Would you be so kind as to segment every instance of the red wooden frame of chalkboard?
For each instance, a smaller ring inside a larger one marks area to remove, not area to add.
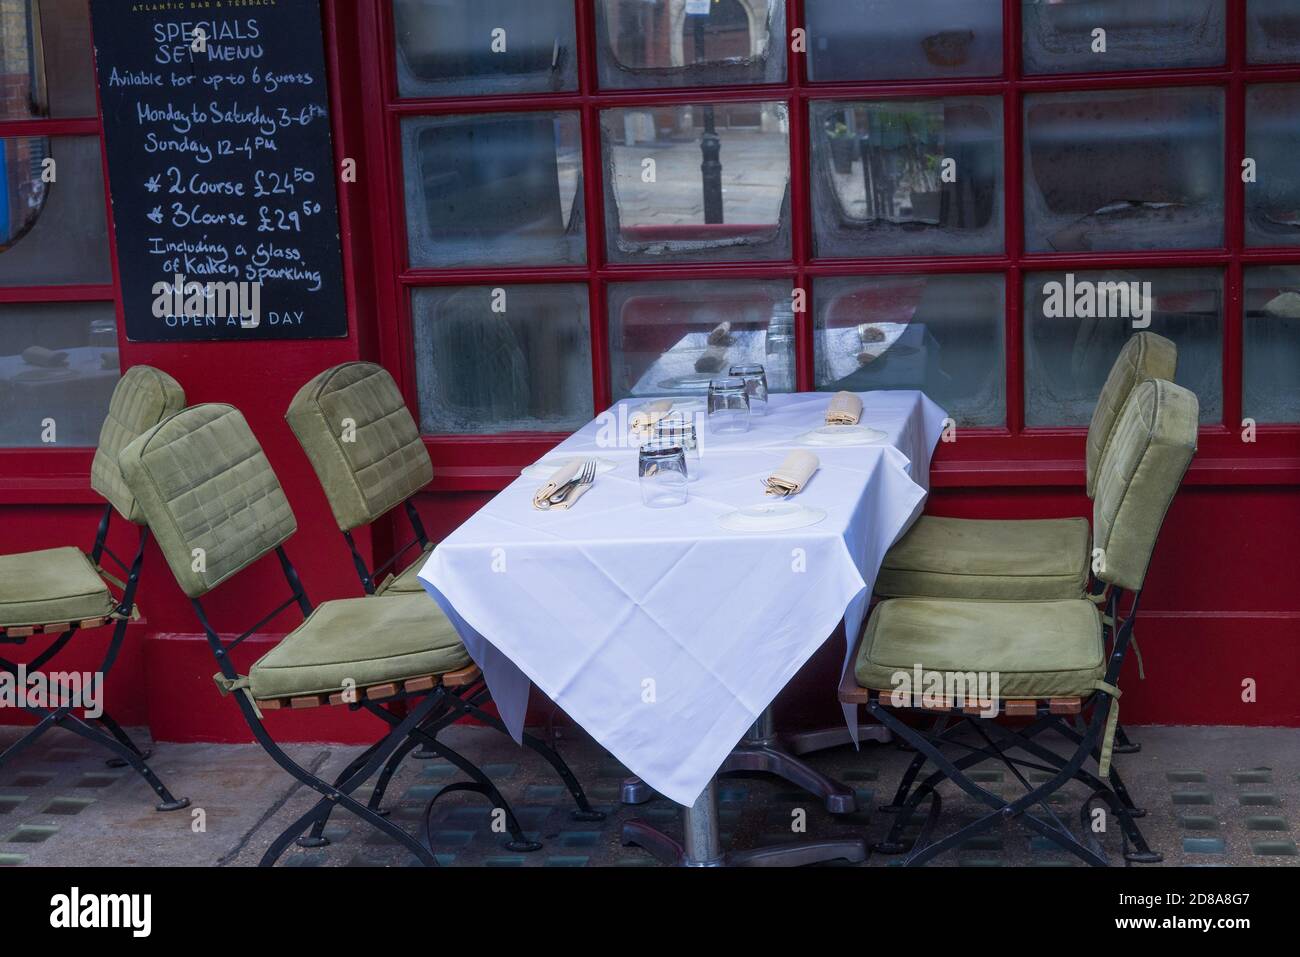
[[[797,385],[804,390],[813,386],[812,280],[818,277],[960,273],[1005,275],[1006,423],[1001,428],[962,429],[959,442],[941,446],[935,461],[935,485],[1078,485],[1082,478],[1084,428],[1026,428],[1024,407],[1023,276],[1031,270],[1214,266],[1224,271],[1226,309],[1222,347],[1223,418],[1201,429],[1201,447],[1190,481],[1211,484],[1289,484],[1300,481],[1300,424],[1259,426],[1255,444],[1242,443],[1242,271],[1247,265],[1300,264],[1300,249],[1244,246],[1244,187],[1239,173],[1245,138],[1245,92],[1248,84],[1300,80],[1300,65],[1247,66],[1245,0],[1228,0],[1227,63],[1220,67],[1026,77],[1021,68],[1021,0],[1003,0],[1004,75],[987,79],[898,82],[810,83],[803,56],[787,47],[787,83],[743,86],[604,91],[597,86],[595,4],[575,3],[579,84],[576,92],[418,99],[398,97],[392,7],[387,1],[363,4],[358,24],[369,163],[384,174],[386,229],[376,230],[377,287],[382,314],[393,318],[380,328],[384,364],[397,375],[413,408],[416,400],[409,292],[420,287],[481,283],[584,283],[589,289],[595,413],[611,399],[605,292],[609,282],[664,279],[783,278],[808,291],[810,307],[797,316]],[[1214,87],[1226,91],[1225,242],[1221,247],[1187,251],[1026,253],[1022,214],[1022,97],[1031,92],[1085,91],[1188,86]],[[820,260],[813,255],[808,122],[810,101],[826,99],[878,99],[944,95],[1001,96],[1004,111],[1005,251],[1000,255]],[[790,115],[792,256],[781,261],[630,265],[609,262],[605,254],[603,171],[600,150],[599,113],[606,108],[707,102],[728,103],[784,100]],[[581,117],[587,261],[583,266],[421,269],[408,265],[399,121],[411,116],[529,110],[575,110]],[[445,490],[493,490],[504,486],[522,466],[543,454],[563,436],[531,433],[429,436],[426,440],[435,461],[436,487]],[[787,28],[802,28],[804,0],[788,0]]]

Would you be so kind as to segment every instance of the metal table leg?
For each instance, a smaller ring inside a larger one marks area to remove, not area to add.
[[[867,859],[866,841],[859,839],[795,842],[744,851],[721,852],[718,811],[715,776],[692,806],[683,809],[684,843],[679,843],[642,820],[634,819],[623,825],[622,844],[641,846],[663,864],[690,867],[753,866],[795,866],[837,860],[859,863]]]
[[[805,762],[798,759],[797,755],[833,746],[851,743],[849,729],[845,726],[791,735],[780,734],[775,731],[771,707],[763,711],[756,722],[722,765],[720,773],[740,771],[759,771],[774,774],[807,791],[823,801],[828,812],[835,814],[852,813],[857,809],[853,791],[844,785],[820,773]],[[654,795],[653,790],[637,777],[630,777],[623,781],[621,797],[623,804],[641,804],[650,801]],[[888,742],[893,736],[880,724],[859,724],[859,740]]]

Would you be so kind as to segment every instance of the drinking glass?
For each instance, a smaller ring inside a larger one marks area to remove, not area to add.
[[[696,425],[693,419],[682,412],[669,414],[655,422],[653,440],[660,443],[677,446],[682,449],[686,464],[688,481],[697,481],[701,473],[701,456]]]
[[[710,380],[708,396],[708,417],[710,431],[715,434],[739,433],[748,431],[750,427],[750,406],[745,380],[738,377],[725,377]]]
[[[668,442],[652,441],[641,446],[639,453],[639,483],[643,505],[654,508],[672,507],[685,504],[688,498],[687,485],[688,478],[684,451],[681,446]]]
[[[734,377],[738,377],[744,380],[749,402],[751,416],[765,416],[768,411],[768,385],[764,366],[757,364],[747,364],[730,366],[729,374]]]

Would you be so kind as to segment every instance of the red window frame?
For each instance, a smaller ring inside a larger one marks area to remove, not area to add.
[[[120,332],[121,309],[117,275],[116,249],[112,241],[112,212],[107,185],[108,175],[103,149],[103,124],[96,90],[96,113],[92,116],[61,118],[37,118],[17,120],[0,120],[0,138],[31,136],[47,137],[92,136],[99,140],[111,273],[109,282],[93,284],[0,285],[0,305],[70,302],[111,302],[119,319],[119,346],[122,339]],[[95,501],[87,483],[94,447],[56,448],[0,448],[0,497],[6,502],[48,502],[53,492],[62,501]]]
[[[809,83],[803,55],[789,50],[786,83],[605,92],[597,87],[594,3],[577,2],[578,91],[504,96],[402,99],[397,96],[391,3],[375,0],[362,18],[359,40],[367,87],[363,94],[372,159],[385,177],[387,232],[378,229],[376,262],[400,264],[376,278],[381,314],[395,319],[380,326],[383,361],[394,372],[413,406],[416,401],[409,293],[422,286],[492,283],[579,282],[589,286],[595,413],[611,402],[605,292],[610,282],[664,279],[785,278],[809,293],[809,308],[796,316],[798,388],[810,389],[813,381],[812,281],[818,277],[961,272],[1000,273],[1006,277],[1006,427],[961,430],[957,443],[942,447],[936,458],[936,484],[1081,485],[1085,428],[1025,428],[1023,278],[1029,271],[1184,266],[1215,267],[1224,270],[1223,420],[1201,428],[1201,449],[1192,480],[1219,484],[1300,482],[1300,425],[1261,425],[1254,445],[1242,443],[1242,270],[1249,265],[1300,264],[1300,249],[1244,247],[1244,186],[1239,173],[1245,138],[1245,91],[1248,83],[1300,82],[1300,66],[1247,66],[1245,0],[1227,0],[1226,62],[1222,67],[1040,76],[1021,75],[1021,0],[1003,0],[1004,73],[994,78],[895,82]],[[1222,248],[1185,251],[1069,253],[1025,253],[1022,211],[1022,99],[1026,93],[1184,86],[1214,86],[1226,90],[1225,243]],[[811,99],[878,99],[945,95],[999,95],[1004,106],[1005,246],[1003,254],[957,257],[817,260],[812,251],[808,111]],[[792,252],[790,259],[761,263],[728,261],[682,264],[610,264],[605,256],[603,175],[598,111],[612,107],[782,99],[790,108]],[[422,269],[410,267],[406,253],[399,123],[410,115],[539,110],[576,110],[581,117],[588,260],[583,266]],[[490,436],[426,436],[441,489],[497,489],[564,436],[555,434],[501,433]],[[787,30],[804,26],[804,0],[787,0]]]

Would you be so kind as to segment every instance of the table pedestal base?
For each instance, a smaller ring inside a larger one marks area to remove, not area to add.
[[[794,842],[742,851],[722,852],[720,845],[715,778],[711,780],[693,806],[683,810],[684,840],[681,844],[644,821],[635,819],[623,824],[622,843],[626,846],[640,846],[662,863],[673,866],[699,867],[750,866],[798,866],[838,860],[859,864],[867,859],[866,841],[853,839]]]
[[[850,788],[822,774],[797,757],[802,754],[852,742],[848,726],[794,734],[781,734],[774,731],[770,708],[765,710],[759,719],[724,762],[718,773],[756,771],[774,774],[822,800],[828,812],[835,814],[853,813],[856,809],[854,794]],[[654,791],[639,778],[631,777],[624,780],[621,791],[622,803],[635,805],[649,802],[654,796]],[[860,741],[889,742],[892,734],[881,724],[861,724],[858,729]]]

